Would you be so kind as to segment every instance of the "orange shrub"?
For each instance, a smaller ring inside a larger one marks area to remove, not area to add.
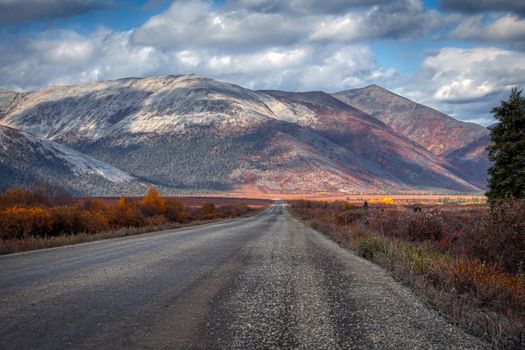
[[[108,211],[108,205],[102,200],[98,199],[94,199],[88,198],[90,199],[85,200],[82,205],[83,209],[96,212],[105,213]]]
[[[51,231],[53,235],[87,233],[94,233],[102,231],[109,228],[108,222],[104,216],[99,213],[84,210],[79,207],[57,207],[49,209],[49,210],[53,218],[53,223]]]
[[[0,208],[19,207],[28,207],[43,206],[45,202],[45,198],[42,194],[30,192],[21,188],[7,188],[4,192],[0,197]]]
[[[140,203],[140,207],[142,212],[145,216],[151,216],[160,215],[164,214],[165,210],[165,206],[166,204],[164,199],[160,196],[158,192],[154,187],[150,187],[146,195]]]
[[[121,227],[140,226],[144,224],[144,219],[141,214],[137,207],[131,203],[128,203],[124,197],[121,197],[115,207],[111,209],[108,216],[108,220],[109,224],[113,227]]]
[[[187,217],[185,213],[185,208],[183,203],[174,199],[170,199],[165,202],[165,209],[164,216],[170,220],[172,221],[181,223],[184,222]]]
[[[21,239],[31,236],[47,236],[52,228],[53,220],[48,210],[41,208],[9,208],[0,212],[0,236],[2,239],[17,238]]]

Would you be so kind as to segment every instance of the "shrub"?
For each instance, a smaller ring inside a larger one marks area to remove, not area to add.
[[[356,250],[359,255],[369,260],[373,259],[376,254],[380,252],[384,252],[385,247],[384,246],[384,242],[378,238],[374,237],[367,237],[369,238],[359,240],[356,247]]]
[[[97,199],[89,198],[82,203],[82,208],[89,211],[101,213],[107,213],[108,209],[108,205],[103,200]]]
[[[249,212],[250,208],[249,207],[245,205],[240,204],[238,205],[229,205],[221,206],[217,207],[215,211],[217,216],[222,218],[237,217],[245,214]]]
[[[49,209],[53,219],[53,224],[49,234],[53,235],[87,233],[94,233],[102,231],[109,228],[109,224],[105,217],[99,213],[83,210],[79,207],[57,207]]]
[[[405,217],[405,232],[406,236],[409,240],[422,242],[420,241],[430,240],[437,241],[441,239],[443,234],[443,219],[441,215],[436,213],[411,213]]]
[[[140,203],[140,208],[143,214],[148,217],[158,215],[163,215],[165,211],[165,206],[166,204],[164,199],[160,196],[158,192],[154,187],[150,187],[146,195]]]
[[[525,200],[518,200],[506,199],[495,204],[490,212],[483,213],[478,223],[466,230],[463,238],[465,247],[464,250],[469,256],[474,257],[486,262],[495,264],[504,270],[510,273],[523,273],[525,270]]]
[[[370,199],[369,203],[375,204],[373,203],[388,205],[395,205],[395,201],[393,198],[389,197],[383,197],[385,198],[375,199]]]
[[[201,208],[201,210],[204,219],[212,219],[215,217],[216,211],[216,206],[212,203],[204,203]]]
[[[21,188],[7,188],[4,192],[0,197],[0,208],[19,207],[29,207],[44,206],[45,202],[45,197],[39,193],[35,193],[27,191]]]
[[[178,222],[181,223],[185,221],[187,217],[185,213],[185,208],[183,203],[179,201],[172,199],[165,201],[165,209],[164,216],[170,220],[174,222]]]
[[[118,202],[116,206],[112,208],[108,216],[108,220],[109,224],[113,227],[125,227],[140,226],[144,224],[144,219],[141,214],[138,208],[132,203],[128,203],[124,197],[121,197]]]
[[[3,239],[16,238],[20,239],[29,237],[30,236],[46,236],[52,227],[53,220],[48,210],[41,208],[15,208],[9,208],[0,212],[0,237]]]

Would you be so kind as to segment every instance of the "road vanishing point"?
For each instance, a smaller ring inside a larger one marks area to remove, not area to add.
[[[277,204],[254,216],[192,227],[4,256],[0,257],[0,349],[471,349],[486,348],[485,344],[449,323],[436,312],[426,307],[408,290],[397,283],[381,268],[359,257],[291,217],[284,204]]]

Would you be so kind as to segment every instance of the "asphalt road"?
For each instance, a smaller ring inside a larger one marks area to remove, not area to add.
[[[408,291],[394,282],[382,269],[352,254],[321,235],[291,218],[284,207],[277,205],[253,217],[194,227],[0,257],[0,349],[157,349],[216,348],[391,349],[457,349],[483,348],[483,343],[449,324],[435,312],[426,308]]]

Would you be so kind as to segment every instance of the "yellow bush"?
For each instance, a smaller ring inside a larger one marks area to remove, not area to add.
[[[390,197],[383,197],[385,198],[375,199],[370,199],[369,203],[375,204],[373,203],[388,205],[394,205],[396,204],[394,199]]]

